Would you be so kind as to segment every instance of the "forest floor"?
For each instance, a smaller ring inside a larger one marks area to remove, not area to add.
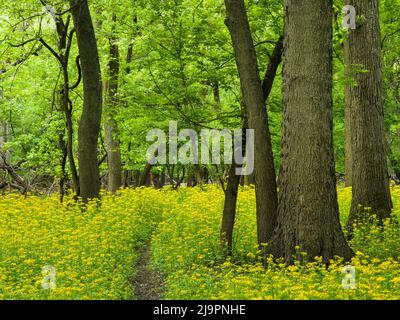
[[[148,242],[143,248],[136,266],[136,275],[133,281],[134,292],[136,300],[161,300],[163,296],[163,278],[160,272],[156,271],[151,265],[151,246]]]
[[[15,194],[0,196],[0,300],[180,300],[361,300],[400,300],[400,187],[392,187],[394,209],[392,221],[385,221],[384,226],[372,221],[356,228],[351,245],[357,256],[347,266],[356,273],[356,290],[343,288],[344,279],[351,280],[343,272],[343,262],[339,259],[333,260],[328,269],[320,257],[307,264],[299,263],[289,266],[269,260],[267,268],[259,258],[257,241],[254,186],[241,188],[238,197],[238,213],[235,228],[235,249],[230,260],[221,256],[219,244],[221,216],[225,195],[220,186],[212,185],[203,187],[183,188],[178,190],[145,188],[121,190],[116,196],[106,195],[101,199],[101,206],[91,202],[82,215],[82,205],[71,197],[66,197],[64,206],[59,204],[59,196],[41,197],[30,195],[26,197]],[[352,188],[338,187],[338,200],[341,212],[341,224],[346,224],[351,205]],[[56,281],[56,288],[49,290],[42,286],[44,281]],[[55,272],[44,277],[43,270],[49,268]]]

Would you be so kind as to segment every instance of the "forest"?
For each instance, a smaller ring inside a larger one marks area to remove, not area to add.
[[[28,0],[0,2],[0,300],[400,300],[400,0]]]

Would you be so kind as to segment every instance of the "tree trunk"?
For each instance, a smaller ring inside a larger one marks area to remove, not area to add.
[[[254,159],[256,182],[256,195],[258,242],[260,245],[267,242],[271,236],[276,224],[277,195],[276,176],[274,166],[271,139],[268,126],[268,117],[265,106],[264,97],[257,61],[256,53],[253,42],[245,7],[244,0],[225,0],[227,14],[226,23],[230,32],[234,48],[238,70],[240,78],[243,97],[250,128],[255,130],[255,152]]]
[[[200,185],[204,184],[204,172],[202,166],[198,164],[196,164],[194,165],[195,177],[195,181],[196,185]]]
[[[277,71],[280,64],[281,64],[283,52],[284,37],[281,35],[276,44],[272,54],[270,58],[270,61],[266,70],[264,79],[263,80],[262,85],[264,101],[266,102],[271,92]]]
[[[347,187],[351,187],[352,185],[352,163],[353,163],[352,159],[351,138],[352,137],[351,128],[350,117],[351,117],[348,98],[349,96],[348,92],[346,87],[346,93],[345,126],[345,186]]]
[[[382,90],[381,47],[378,0],[367,1],[361,0],[355,0],[350,3],[356,8],[357,16],[362,17],[355,30],[350,30],[348,38],[345,44],[347,67],[356,84],[350,85],[347,90],[347,103],[348,113],[351,129],[352,190],[352,201],[350,214],[347,227],[351,235],[354,222],[367,218],[372,214],[376,214],[380,220],[391,217],[391,201],[387,163],[387,155],[385,151],[385,134],[383,113]]]
[[[231,255],[233,246],[233,233],[236,215],[237,200],[238,194],[239,185],[241,176],[236,174],[236,169],[238,166],[235,162],[234,155],[233,158],[233,162],[230,168],[228,180],[227,187],[225,191],[225,198],[223,214],[221,230],[221,246],[224,251],[227,255]]]
[[[6,121],[4,121],[1,123],[0,134],[0,149],[1,151],[5,143],[7,143],[9,139],[9,127]],[[8,150],[4,152],[7,162],[10,162],[10,153]],[[1,161],[1,157],[0,160]],[[0,163],[1,165],[1,162]]]
[[[100,189],[100,177],[97,157],[98,141],[100,129],[102,109],[102,91],[101,74],[99,58],[95,34],[87,0],[70,0],[71,10],[76,31],[82,69],[83,86],[84,96],[83,110],[79,125],[78,139],[79,145],[79,162],[80,190],[81,196],[85,202],[91,198],[98,197]]]
[[[60,97],[60,104],[65,116],[66,123],[67,137],[66,146],[60,146],[62,153],[67,152],[67,156],[71,173],[73,188],[76,196],[80,196],[79,179],[78,172],[76,167],[73,149],[74,138],[73,135],[74,131],[73,124],[73,116],[72,118],[73,107],[69,95],[70,90],[69,75],[68,71],[70,54],[72,43],[72,38],[74,34],[74,29],[69,34],[70,17],[69,15],[65,24],[61,16],[57,18],[57,31],[59,42],[58,44],[60,60],[63,78],[63,82]],[[76,61],[79,66],[79,56]],[[64,159],[61,159],[61,163],[63,164]]]
[[[298,250],[307,253],[306,258],[310,260],[317,256],[322,256],[325,262],[337,255],[349,260],[353,254],[345,239],[340,224],[336,188],[333,146],[332,78],[332,1],[309,0],[305,1],[285,0],[285,29],[284,42],[285,54],[283,94],[284,116],[282,150],[282,173],[280,189],[280,199],[278,213],[278,224],[268,250],[276,258],[283,257],[287,264],[292,262]]]
[[[351,130],[351,112],[350,107],[351,103],[350,98],[350,85],[346,83],[345,96],[345,187],[352,187],[352,162],[353,164],[352,158],[351,139],[352,135]],[[344,49],[345,71],[345,81],[350,81],[351,74],[350,73],[350,68],[346,67],[349,65],[349,58],[348,45],[345,45]]]
[[[105,112],[105,125],[104,123],[108,158],[108,189],[111,193],[115,193],[122,185],[122,172],[120,144],[118,133],[118,127],[115,118],[117,112],[118,100],[117,96],[118,90],[118,82],[120,65],[119,48],[114,35],[115,31],[113,27],[111,39],[109,39],[110,45],[109,51],[110,55],[108,66],[109,76],[109,80],[106,81],[105,86],[106,107]],[[116,17],[114,14],[113,19],[113,23],[116,24]]]
[[[64,140],[65,130],[63,129],[59,134],[59,147],[62,153],[60,159],[61,175],[59,183],[60,193],[60,202],[62,203],[64,199],[65,191],[65,183],[67,180],[66,164],[68,155],[67,149],[67,145]]]
[[[225,199],[221,232],[221,242],[224,249],[229,255],[232,253],[233,241],[232,243],[236,212],[237,198],[239,186],[242,179],[245,184],[250,185],[255,183],[254,178],[255,178],[254,173],[243,177],[236,175],[235,170],[238,167],[234,160],[230,169],[228,182],[226,191],[225,192]],[[279,65],[280,65],[283,52],[283,35],[277,42],[266,71],[263,83],[263,87],[264,101],[266,102],[270,95]],[[244,127],[243,125],[243,130],[248,129],[248,122],[246,118]]]
[[[138,187],[150,186],[151,176],[151,170],[153,167],[153,165],[149,163],[146,163],[146,164],[142,173],[141,173]]]

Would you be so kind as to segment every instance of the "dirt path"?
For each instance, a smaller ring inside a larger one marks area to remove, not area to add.
[[[151,255],[151,247],[149,243],[147,243],[142,250],[139,260],[136,266],[137,273],[135,278],[133,281],[135,297],[139,300],[161,300],[163,295],[163,282],[162,277],[160,273],[152,269],[150,265]]]

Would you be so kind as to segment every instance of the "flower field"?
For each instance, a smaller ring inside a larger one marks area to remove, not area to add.
[[[248,186],[240,191],[232,258],[224,262],[219,249],[219,229],[224,197],[222,190],[215,185],[195,188],[183,188],[178,191],[149,189],[123,190],[116,196],[103,195],[101,201],[90,203],[85,210],[82,205],[70,199],[61,205],[57,196],[42,198],[34,196],[23,197],[15,195],[0,196],[0,299],[135,299],[132,286],[137,261],[142,247],[151,238],[152,266],[163,274],[165,283],[164,299],[400,299],[400,228],[398,224],[387,222],[383,231],[371,224],[357,229],[351,246],[357,253],[351,264],[356,269],[356,290],[345,290],[342,286],[342,261],[333,261],[328,270],[318,259],[305,265],[298,264],[288,267],[270,260],[262,261],[257,257],[254,189]],[[350,205],[351,190],[339,188],[339,200],[344,222]],[[51,265],[55,271],[56,286],[51,289],[43,288],[43,281],[46,275],[41,269]],[[398,220],[400,200],[400,187],[392,190],[395,208],[394,219]]]
[[[153,229],[161,217],[162,201],[168,200],[168,194],[150,190],[125,191],[116,197],[103,197],[101,205],[94,203],[89,204],[86,211],[72,200],[60,205],[58,197],[45,198],[12,196],[0,197],[0,299],[130,299],[133,295],[130,283],[133,276],[138,250],[150,236]],[[43,274],[41,269],[46,266],[55,267],[56,277],[56,287],[53,291],[42,289]],[[160,198],[158,203],[153,202]]]
[[[247,188],[240,193],[235,239],[235,249],[231,260],[223,262],[218,249],[219,222],[223,206],[223,192],[211,187],[202,192],[191,189],[183,191],[186,201],[165,214],[157,232],[153,238],[153,259],[155,266],[168,274],[166,299],[323,299],[400,299],[400,265],[398,261],[400,249],[400,228],[394,224],[387,223],[384,232],[379,232],[378,227],[372,225],[356,231],[352,245],[357,253],[351,264],[356,269],[356,290],[343,290],[342,283],[344,276],[342,270],[344,265],[340,260],[332,262],[328,270],[318,259],[305,265],[297,264],[289,267],[266,260],[267,269],[257,258],[255,207],[255,197],[253,188]],[[351,190],[339,188],[339,200],[342,213],[348,212],[350,206]],[[393,191],[395,207],[399,209],[400,189],[396,187]],[[341,218],[344,223],[347,217],[343,214]],[[396,217],[400,211],[395,211]]]

